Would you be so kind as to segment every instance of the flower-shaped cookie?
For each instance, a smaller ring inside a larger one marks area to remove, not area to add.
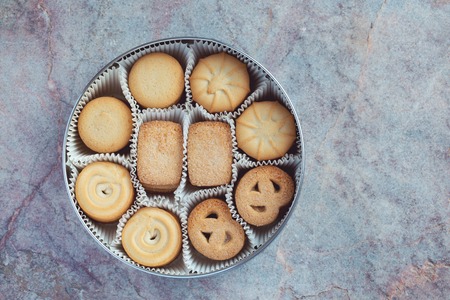
[[[200,60],[194,69],[190,78],[190,83],[193,99],[211,113],[227,111],[234,111],[244,100],[250,91],[250,80],[246,65],[231,55],[222,52],[220,53],[211,55]]]
[[[296,139],[296,130],[294,116],[282,105],[276,101],[265,101],[261,102],[256,102],[249,106],[236,121],[236,135],[238,147],[250,156],[258,160],[267,160],[279,158],[286,154]]]

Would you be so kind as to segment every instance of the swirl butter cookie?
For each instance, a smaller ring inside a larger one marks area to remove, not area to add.
[[[102,222],[112,222],[118,220],[122,215],[132,204],[134,197],[134,190],[132,185],[129,171],[124,167],[115,163],[109,162],[94,162],[85,167],[78,176],[75,185],[75,196],[78,203],[81,208],[88,216],[97,221]]]
[[[78,129],[80,137],[87,147],[96,152],[103,153],[118,151],[127,145],[131,136],[132,130],[132,116],[130,108],[122,101],[113,97],[100,97],[90,101],[82,110],[78,119]]]
[[[179,101],[184,90],[184,72],[178,60],[168,54],[157,52],[144,55],[135,62],[130,71],[128,79],[129,88],[132,95],[139,104],[146,108],[165,108],[175,104]]]
[[[199,60],[190,77],[190,83],[193,99],[211,113],[227,111],[234,111],[244,100],[250,91],[250,80],[246,65],[236,58],[228,54],[221,52]]]
[[[131,259],[142,265],[150,267],[158,267],[166,265],[173,261],[177,257],[181,250],[182,236],[180,224],[177,218],[169,212],[159,208],[151,207],[146,207],[138,210],[126,223],[122,231],[122,245],[125,251]]]
[[[286,154],[296,139],[296,130],[294,116],[282,105],[276,101],[265,101],[261,102],[255,102],[251,105],[240,115],[236,121],[236,135],[238,147],[244,151],[248,155],[258,160],[267,160],[279,158]]]
[[[198,204],[191,212],[188,218],[188,236],[194,248],[203,255],[214,260],[225,260],[233,257],[239,253],[243,247],[245,242],[245,236],[243,228],[233,219],[226,203],[219,199],[207,199]]]
[[[293,199],[295,187],[294,182],[291,176],[278,167],[272,166],[262,166],[249,170],[238,182],[235,194],[235,201],[238,212],[247,223],[257,226],[263,226],[273,223],[279,215],[280,208],[287,206]]]

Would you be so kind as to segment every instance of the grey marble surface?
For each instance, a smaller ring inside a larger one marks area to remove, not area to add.
[[[450,292],[450,39],[450,3],[444,0],[382,1],[281,1],[271,4],[267,1],[70,1],[7,1],[0,3],[0,86],[3,94],[0,103],[0,299],[211,299],[305,299],[448,299]],[[281,83],[291,98],[300,118],[305,140],[306,172],[299,203],[287,225],[273,243],[248,263],[225,273],[206,278],[178,280],[158,277],[132,269],[105,252],[82,227],[69,201],[62,174],[61,157],[64,132],[72,107],[87,83],[106,63],[131,48],[156,39],[181,36],[196,36],[216,39],[241,49],[263,64]]]

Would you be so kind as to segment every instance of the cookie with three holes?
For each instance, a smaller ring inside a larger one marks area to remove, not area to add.
[[[236,207],[241,217],[248,223],[255,226],[264,226],[273,223],[277,218],[281,208],[290,204],[293,198],[295,187],[292,177],[277,166],[260,166],[250,170],[242,177],[237,185],[235,196]]]
[[[188,236],[194,248],[203,255],[214,260],[224,260],[229,259],[237,255],[243,247],[245,242],[245,234],[243,229],[239,223],[233,219],[226,203],[219,199],[212,198],[203,201],[196,206],[194,208],[189,215],[188,220]]]

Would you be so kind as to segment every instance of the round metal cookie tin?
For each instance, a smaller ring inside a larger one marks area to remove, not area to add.
[[[281,231],[291,216],[299,198],[304,175],[304,144],[299,118],[291,101],[282,86],[264,66],[242,51],[219,41],[211,39],[191,37],[183,37],[158,40],[143,44],[124,53],[110,62],[95,75],[87,85],[76,102],[70,115],[64,135],[62,161],[64,179],[70,202],[77,216],[87,231],[107,252],[129,266],[154,275],[177,278],[187,278],[207,276],[228,270],[244,263],[253,258],[272,242]],[[147,191],[139,181],[136,168],[137,156],[137,139],[141,124],[151,120],[167,120],[180,123],[183,129],[183,168],[180,184],[174,192],[160,194]],[[177,217],[180,223],[182,235],[182,246],[178,258],[163,267],[147,267],[139,264],[128,256],[121,244],[121,233],[128,220],[140,209],[146,207],[157,207],[168,211]],[[236,120],[254,101],[279,101],[294,117],[296,128],[296,140],[284,156],[273,160],[258,161],[248,155],[238,147],[235,135]],[[75,186],[78,175],[87,165],[101,161],[111,162],[122,165],[129,171],[135,194],[133,203],[120,219],[111,223],[102,223],[91,219],[81,208],[75,196]],[[193,99],[190,87],[190,75],[200,59],[223,51],[246,64],[250,79],[250,91],[243,103],[231,112],[210,113]],[[232,132],[233,150],[232,177],[231,182],[221,186],[204,188],[191,185],[187,172],[187,133],[190,125],[202,121],[221,121],[229,124]],[[259,227],[249,224],[239,215],[234,200],[236,187],[243,175],[251,169],[267,165],[271,165],[279,167],[291,176],[295,183],[295,192],[289,206],[282,209],[276,221],[268,225]],[[242,226],[246,237],[244,247],[235,257],[222,261],[215,261],[201,255],[191,244],[187,230],[187,219],[194,206],[208,198],[219,198],[227,203],[232,218]],[[153,52],[167,53],[178,60],[184,71],[184,92],[178,103],[163,109],[142,107],[134,98],[128,86],[128,74],[133,65],[140,57]],[[132,114],[133,129],[129,144],[119,151],[110,153],[97,153],[88,148],[81,139],[78,132],[78,118],[85,105],[90,101],[101,96],[112,96],[122,101],[129,107]]]

